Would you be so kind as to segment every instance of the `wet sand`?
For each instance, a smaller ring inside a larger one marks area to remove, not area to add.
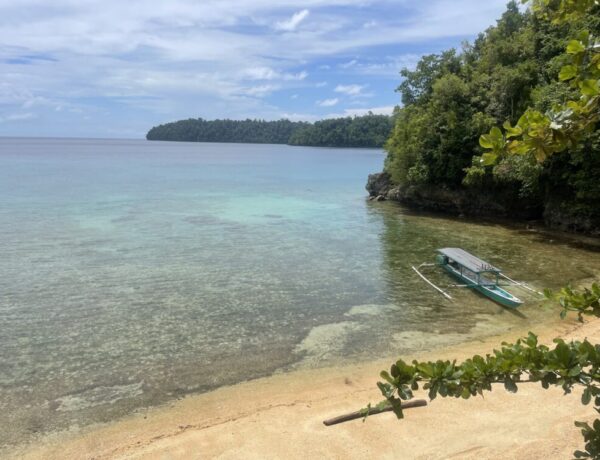
[[[382,400],[376,385],[379,371],[391,365],[390,358],[346,367],[296,371],[222,388],[212,392],[189,397],[171,404],[136,414],[110,424],[87,428],[77,432],[60,434],[12,454],[15,458],[38,459],[187,459],[353,458],[478,459],[529,458],[570,458],[573,451],[583,445],[579,429],[574,426],[574,420],[592,420],[595,414],[593,407],[581,405],[578,391],[565,397],[559,389],[544,390],[537,384],[523,384],[517,394],[509,394],[500,385],[484,397],[468,400],[436,399],[426,407],[407,410],[405,420],[397,421],[392,413],[387,413],[326,428],[321,421]],[[408,359],[465,358],[474,354],[491,352],[503,340],[515,340],[527,331],[517,330],[498,336],[403,358]],[[541,326],[535,330],[543,341],[549,343],[554,336],[600,341],[600,319],[582,325],[571,318]],[[426,397],[421,391],[417,397]]]

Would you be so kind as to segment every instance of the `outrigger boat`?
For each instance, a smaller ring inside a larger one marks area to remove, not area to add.
[[[540,295],[541,293],[532,289],[523,283],[518,282],[503,274],[500,269],[482,260],[460,248],[445,248],[437,250],[436,264],[422,264],[417,268],[413,266],[413,270],[425,281],[448,299],[453,299],[450,295],[427,279],[418,269],[428,266],[440,266],[454,277],[465,283],[461,285],[454,285],[451,287],[463,287],[472,288],[502,305],[512,308],[516,308],[521,305],[523,301],[501,287],[499,281],[501,277],[512,284]]]

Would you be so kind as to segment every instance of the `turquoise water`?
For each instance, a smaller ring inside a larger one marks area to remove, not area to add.
[[[516,315],[470,292],[456,292],[456,303],[447,302],[415,276],[409,265],[431,260],[435,247],[460,245],[536,286],[558,286],[568,279],[580,279],[600,270],[598,254],[532,232],[428,216],[411,215],[391,203],[368,203],[364,189],[367,174],[381,169],[384,157],[381,151],[236,144],[199,144],[101,140],[0,139],[0,445],[12,446],[58,430],[73,429],[105,421],[188,394],[296,368],[332,365],[426,349],[541,321],[556,315],[527,303]],[[435,271],[430,275],[441,284],[453,282]]]

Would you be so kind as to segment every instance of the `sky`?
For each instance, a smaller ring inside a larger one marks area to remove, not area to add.
[[[323,118],[373,113],[389,113],[401,100],[395,90],[401,81],[400,69],[414,67],[422,55],[457,47],[495,23],[504,10],[507,0],[277,0],[159,0],[0,0],[0,136],[21,136],[142,138],[153,125],[185,118],[280,119],[315,121]]]

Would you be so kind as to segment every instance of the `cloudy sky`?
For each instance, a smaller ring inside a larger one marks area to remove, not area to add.
[[[155,124],[185,118],[283,118],[313,120],[330,116],[361,114],[369,110],[387,114],[400,100],[394,90],[400,82],[399,69],[413,66],[421,55],[459,45],[494,23],[504,9],[506,0],[176,0],[151,1],[129,0],[0,0],[0,136],[55,136],[141,138]]]

